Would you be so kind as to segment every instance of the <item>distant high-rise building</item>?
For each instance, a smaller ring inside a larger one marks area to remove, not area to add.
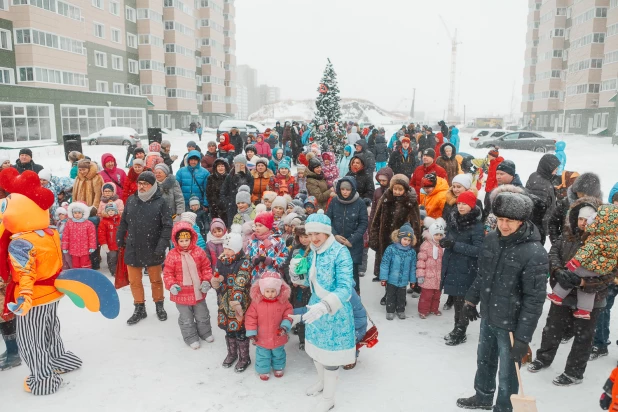
[[[78,133],[84,136],[108,126],[131,126],[141,133],[145,133],[148,126],[187,128],[191,121],[200,121],[203,125],[217,126],[220,121],[236,114],[235,65],[235,7],[232,0],[0,0],[0,144],[61,140],[61,134]]]
[[[249,114],[248,97],[248,91],[247,87],[243,85],[237,84],[236,88],[237,92],[237,106],[238,108],[236,118],[245,120],[248,119]]]
[[[259,99],[260,107],[269,104],[274,103],[280,100],[280,88],[269,86],[264,84],[259,86]]]
[[[528,27],[526,42],[524,77],[522,100],[523,124],[537,130],[556,130],[577,133],[613,133],[616,129],[616,113],[615,106],[618,72],[618,7],[617,0],[553,0],[549,1],[529,0]]]
[[[247,88],[247,103],[248,115],[256,111],[260,108],[258,85],[258,77],[257,70],[247,65],[237,65],[237,83]],[[239,118],[243,119],[247,118],[238,116]]]

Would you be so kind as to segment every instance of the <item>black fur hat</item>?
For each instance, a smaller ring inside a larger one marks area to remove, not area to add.
[[[492,211],[496,217],[508,218],[513,220],[524,221],[528,220],[532,213],[533,206],[533,202],[527,195],[518,193],[508,192],[501,192],[494,200],[492,206]]]
[[[597,198],[602,198],[602,194],[600,186],[600,181],[599,176],[593,173],[588,172],[580,175],[575,181],[571,187],[572,192],[577,193],[583,193],[588,196],[591,196]]]

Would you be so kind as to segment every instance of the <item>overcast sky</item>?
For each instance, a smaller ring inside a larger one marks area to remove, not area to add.
[[[459,48],[457,74],[456,112],[462,112],[465,103],[468,115],[510,114],[513,89],[515,83],[516,112],[519,112],[523,74],[527,10],[527,1],[518,0],[236,0],[236,52],[238,64],[248,64],[258,70],[259,82],[281,87],[282,98],[303,99],[314,98],[328,56],[332,60],[343,96],[369,99],[388,110],[407,105],[401,101],[411,97],[416,86],[416,108],[420,111],[443,112],[448,103],[451,51],[451,43],[439,17],[444,17],[452,36],[458,28]]]

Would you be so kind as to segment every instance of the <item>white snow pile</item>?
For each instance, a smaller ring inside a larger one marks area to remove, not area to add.
[[[341,101],[341,111],[343,120],[352,120],[365,123],[376,124],[387,124],[400,123],[406,119],[399,114],[384,110],[368,100],[343,98]],[[255,121],[264,121],[273,118],[284,120],[292,120],[305,121],[312,120],[316,109],[315,104],[315,100],[311,99],[305,100],[286,100],[266,105],[256,112],[250,115],[248,120]]]

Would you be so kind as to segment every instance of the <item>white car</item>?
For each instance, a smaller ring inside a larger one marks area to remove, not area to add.
[[[475,130],[471,136],[469,143],[472,148],[478,148],[481,143],[486,140],[494,140],[510,132],[510,131],[503,129],[492,129],[489,128],[485,129],[479,129]]]
[[[125,146],[134,145],[141,141],[141,138],[135,129],[127,127],[108,127],[91,134],[87,137],[83,137],[82,141],[92,145],[104,144],[113,145],[121,145]]]

